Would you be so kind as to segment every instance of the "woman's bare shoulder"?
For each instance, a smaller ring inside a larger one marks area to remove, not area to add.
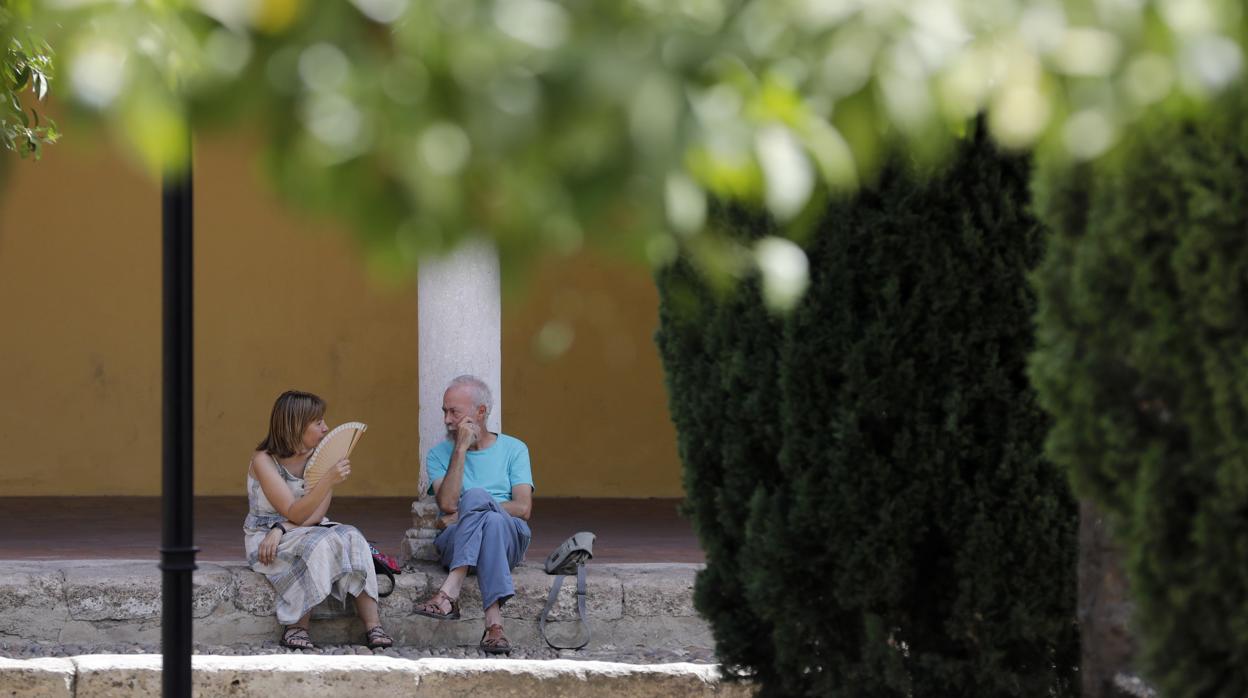
[[[267,463],[273,463],[274,461],[271,455],[265,451],[258,450],[253,452],[248,468],[249,473],[255,478],[257,475],[256,465],[263,465]]]

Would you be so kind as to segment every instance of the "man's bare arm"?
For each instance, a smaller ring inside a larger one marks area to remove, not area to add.
[[[435,498],[440,510],[446,514],[457,513],[458,507],[458,501],[462,492],[462,481],[467,451],[477,432],[477,427],[471,419],[463,419],[457,427],[456,439],[447,472],[442,479],[441,487],[436,488]]]
[[[457,446],[453,451],[446,475],[442,479],[441,486],[436,489],[436,501],[440,510],[445,513],[456,513],[460,496],[462,492],[462,482],[464,466],[466,459],[466,449],[462,449]]]
[[[528,521],[530,517],[532,509],[532,486],[525,484],[520,484],[512,487],[512,501],[502,502],[501,506],[506,512],[512,516]]]

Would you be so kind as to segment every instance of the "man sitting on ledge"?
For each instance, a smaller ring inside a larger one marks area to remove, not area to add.
[[[475,567],[482,598],[486,626],[479,648],[490,654],[508,653],[511,648],[503,632],[502,605],[515,594],[511,570],[522,561],[532,536],[527,522],[531,513],[533,485],[528,447],[521,441],[507,435],[490,433],[485,427],[493,402],[488,386],[477,377],[464,375],[453,379],[444,394],[443,410],[448,439],[429,450],[426,461],[431,487],[441,513],[437,527],[444,528],[433,542],[442,562],[450,573],[438,591],[415,609],[416,614],[439,619],[459,619],[458,596],[468,572]]]

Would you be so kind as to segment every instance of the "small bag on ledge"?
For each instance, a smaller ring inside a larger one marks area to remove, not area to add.
[[[393,557],[380,552],[372,541],[369,541],[370,552],[374,563],[375,570],[378,575],[384,575],[390,579],[390,588],[384,594],[380,590],[380,583],[378,593],[379,597],[385,597],[390,595],[393,591],[395,587],[395,582],[394,575],[401,574],[401,569],[397,560]]]
[[[539,631],[544,641],[553,649],[581,649],[589,643],[592,633],[587,617],[586,606],[586,575],[585,564],[593,557],[592,548],[596,536],[590,532],[578,532],[558,546],[545,561],[544,567],[546,574],[555,576],[547,602],[539,618]],[[556,602],[565,576],[573,573],[577,574],[577,607],[584,638],[579,644],[559,645],[551,641],[546,634],[547,617]]]

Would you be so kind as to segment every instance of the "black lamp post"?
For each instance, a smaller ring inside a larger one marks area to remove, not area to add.
[[[162,572],[162,689],[165,697],[191,696],[192,617],[191,613],[192,575],[198,550],[193,543],[193,208],[189,136],[185,170],[165,175],[162,192],[163,263],[163,325],[162,466],[163,470],[161,568]]]

